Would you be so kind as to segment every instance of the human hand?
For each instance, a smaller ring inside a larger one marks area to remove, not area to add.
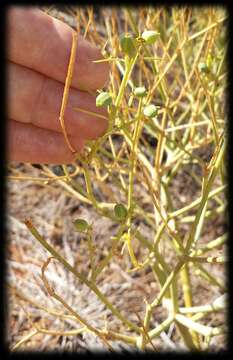
[[[72,43],[72,30],[69,26],[34,7],[11,7],[8,11],[8,23],[9,45],[7,54],[8,64],[8,93],[7,150],[8,160],[38,163],[51,163],[55,164],[72,162],[74,157],[65,141],[59,119],[60,110]],[[93,63],[93,60],[102,59],[101,52],[80,36],[79,37],[72,81],[65,113],[65,127],[72,145],[79,153],[83,148],[86,140],[95,139],[107,130],[107,119],[73,110],[74,106],[107,116],[106,111],[95,106],[95,97],[84,90],[93,90],[103,87],[108,78],[109,67],[108,63]]]

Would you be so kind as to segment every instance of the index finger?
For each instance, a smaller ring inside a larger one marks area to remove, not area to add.
[[[72,28],[60,21],[48,15],[39,9],[31,7],[21,7],[13,6],[8,11],[8,25],[9,43],[7,56],[11,61],[37,71],[47,76],[64,83],[66,78],[67,71],[72,43]],[[93,46],[87,41],[78,35],[78,42],[75,62],[73,76],[71,86],[78,89],[85,90],[92,90],[103,87],[108,78],[109,65],[106,63],[93,63],[94,60],[98,60],[102,58],[100,50]]]

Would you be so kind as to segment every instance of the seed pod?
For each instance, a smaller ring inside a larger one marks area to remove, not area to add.
[[[152,118],[156,116],[158,112],[158,107],[152,104],[151,104],[147,106],[146,106],[143,111],[144,115],[147,117]]]
[[[135,41],[134,37],[130,34],[122,34],[120,37],[120,42],[121,48],[124,54],[130,57],[131,57],[135,56],[136,52]]]
[[[73,223],[76,229],[76,231],[80,232],[84,232],[88,229],[89,225],[86,220],[82,219],[76,219]]]
[[[202,62],[203,63],[199,63],[198,68],[200,72],[205,73],[209,73],[210,71],[206,63]]]
[[[96,106],[99,107],[105,107],[109,105],[111,105],[112,101],[112,98],[108,92],[102,92],[97,96],[96,101]]]
[[[141,36],[146,42],[146,44],[150,45],[154,43],[156,40],[159,34],[158,32],[151,30],[147,30],[149,31],[144,31]]]
[[[143,86],[141,87],[136,87],[134,90],[134,95],[140,98],[145,97],[147,92],[145,87]]]
[[[114,212],[117,219],[123,221],[121,220],[125,220],[127,216],[127,210],[123,204],[116,204],[114,208]]]

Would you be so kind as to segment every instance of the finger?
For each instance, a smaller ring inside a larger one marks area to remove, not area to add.
[[[72,42],[72,28],[60,21],[48,15],[34,7],[21,7],[13,6],[8,11],[8,27],[7,32],[9,37],[8,58],[11,61],[35,70],[47,76],[64,83],[66,78],[67,70]],[[100,50],[94,47],[80,36],[78,36],[78,41],[76,57],[72,82],[71,86],[80,89],[95,89],[103,87],[108,78],[109,66],[107,63],[93,63],[93,60],[97,60],[102,58]]]
[[[10,63],[8,67],[8,117],[17,121],[27,123],[31,123],[39,127],[45,128],[56,131],[62,132],[59,116],[63,93],[64,86],[60,83],[36,72],[13,63]],[[107,128],[107,111],[95,107],[95,97],[87,93],[74,89],[70,89],[68,100],[65,113],[65,126],[68,134],[74,135],[78,134],[86,139],[94,139],[103,134]],[[94,112],[106,117],[106,119],[73,110],[74,107],[78,107],[88,111]]]
[[[19,123],[13,120],[8,120],[7,137],[7,153],[8,161],[14,161],[34,163],[62,164],[74,162],[74,156],[69,149],[62,134],[50,130],[42,129],[32,125]],[[81,152],[84,146],[84,139],[71,137],[70,140],[72,144],[78,152]]]

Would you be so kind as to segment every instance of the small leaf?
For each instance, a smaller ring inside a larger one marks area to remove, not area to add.
[[[80,232],[84,232],[88,229],[89,225],[86,220],[82,219],[76,219],[73,223],[76,229],[76,231]]]
[[[145,87],[143,86],[141,87],[136,87],[134,90],[134,95],[140,98],[145,97],[147,92]]]
[[[116,204],[114,208],[114,212],[117,219],[120,220],[125,220],[127,216],[127,210],[123,204]]]
[[[143,32],[141,37],[145,40],[147,45],[152,45],[156,40],[159,34],[158,32],[152,30],[148,30]]]
[[[109,105],[111,105],[112,101],[112,98],[108,92],[102,92],[97,96],[96,101],[96,106],[99,107],[105,107]]]
[[[158,107],[152,104],[151,104],[147,106],[146,106],[143,111],[144,115],[150,118],[155,117],[157,115],[158,111]]]

